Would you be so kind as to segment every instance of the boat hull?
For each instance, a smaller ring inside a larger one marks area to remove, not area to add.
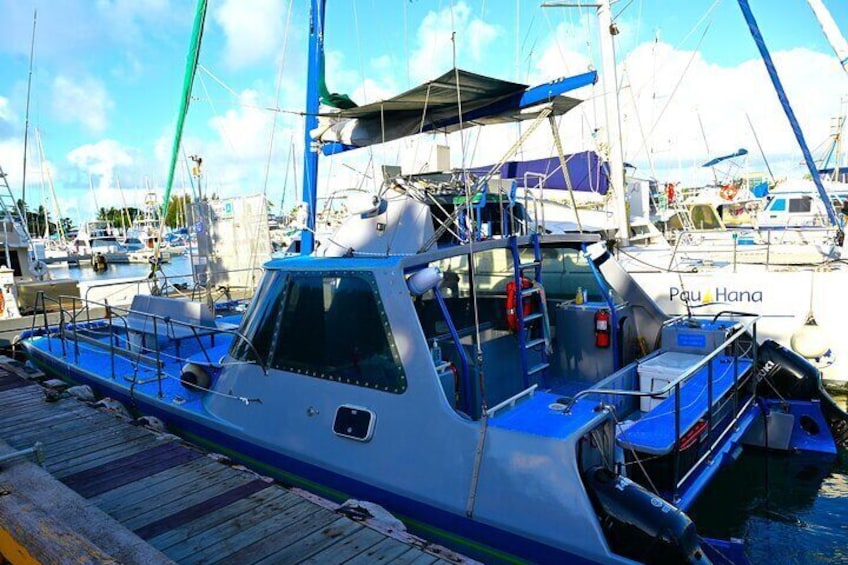
[[[141,414],[156,417],[163,421],[173,433],[211,451],[223,454],[284,483],[302,488],[339,503],[352,498],[364,499],[388,508],[415,533],[488,563],[543,562],[594,563],[599,562],[563,550],[416,500],[337,473],[251,441],[224,423],[211,421],[179,407],[163,403],[146,395],[132,395],[128,389],[101,376],[94,375],[72,364],[64,362],[28,342],[23,344],[31,361],[44,372],[76,384],[88,385],[99,394],[116,399]],[[602,561],[629,563],[625,558]]]

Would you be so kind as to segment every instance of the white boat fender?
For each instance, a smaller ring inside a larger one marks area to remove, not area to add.
[[[411,293],[416,296],[420,296],[439,285],[443,279],[443,274],[437,267],[428,267],[411,275],[407,280],[407,285]]]
[[[212,379],[207,369],[200,365],[189,362],[184,365],[181,371],[180,381],[183,386],[192,390],[204,392],[208,390],[212,383]]]
[[[829,349],[828,341],[826,334],[820,326],[818,326],[814,318],[810,317],[804,324],[795,330],[791,337],[790,341],[791,349],[806,359],[813,359],[821,357],[825,355]]]

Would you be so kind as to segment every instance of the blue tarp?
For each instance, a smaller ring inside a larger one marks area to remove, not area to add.
[[[602,163],[599,156],[594,151],[585,151],[565,156],[572,187],[575,191],[590,192],[596,192],[603,195],[607,193],[609,187],[608,168],[607,163]],[[543,188],[558,190],[568,190],[558,157],[523,161],[511,161],[504,164],[500,170],[500,178],[505,179],[515,179],[519,187],[525,187],[525,175],[531,173],[535,175],[542,174],[546,177],[542,183]],[[484,175],[490,171],[493,165],[472,168],[471,172],[480,175]],[[529,176],[526,181],[529,188],[539,187],[539,178],[535,176]]]
[[[752,187],[750,190],[753,195],[758,198],[762,198],[768,195],[769,191],[769,184],[767,181],[763,181]]]
[[[717,157],[703,164],[702,167],[712,167],[725,160],[746,155],[748,154],[748,150],[744,148],[740,148],[734,153],[723,156]]]

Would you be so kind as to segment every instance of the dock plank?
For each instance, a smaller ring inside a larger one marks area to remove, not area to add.
[[[56,476],[61,479],[66,476],[77,473],[89,468],[98,466],[119,456],[142,452],[151,446],[162,442],[151,435],[132,438],[109,445],[96,445],[87,450],[74,453],[69,453],[58,461],[46,460],[46,467]]]
[[[94,508],[121,531],[119,538],[130,542],[130,546],[110,544],[108,549],[124,556],[119,562],[134,562],[125,548],[143,546],[179,563],[332,563],[346,561],[357,563],[391,562],[428,564],[439,562],[439,558],[401,538],[396,539],[334,511],[335,504],[317,502],[301,493],[241,469],[229,467],[180,441],[132,424],[114,413],[99,409],[71,397],[45,403],[43,387],[10,374],[0,365],[0,438],[11,439],[8,445],[21,448],[40,441],[45,449],[44,476],[88,508]],[[81,535],[78,545],[100,556],[97,529],[80,527],[89,533]]]
[[[314,554],[299,563],[314,565],[320,565],[328,563],[341,563],[346,562],[352,558],[357,556],[368,550],[385,538],[381,533],[369,528],[363,527],[348,536],[340,536],[336,539],[330,545]]]
[[[92,501],[106,509],[124,504],[132,504],[156,496],[163,491],[167,492],[171,487],[180,485],[187,482],[200,482],[204,481],[215,472],[224,472],[221,465],[208,466],[207,461],[203,459],[198,459],[181,466],[164,471],[91,497]]]
[[[180,562],[189,559],[189,563],[205,563],[223,555],[232,555],[236,550],[242,563],[248,562],[244,548],[248,544],[265,540],[276,526],[281,529],[300,530],[295,539],[305,536],[311,529],[331,522],[335,516],[328,516],[320,511],[319,507],[292,507],[287,512],[284,508],[285,501],[278,500],[256,508],[208,530],[203,534],[196,536],[185,543],[161,550],[169,557]]]
[[[254,562],[258,564],[291,563],[306,559],[334,544],[341,538],[351,535],[363,529],[362,525],[346,518],[335,515],[337,519],[301,539],[296,543],[285,547]]]
[[[346,565],[370,565],[376,563],[394,563],[402,558],[402,555],[410,551],[410,546],[392,538],[383,538],[380,542],[374,545],[357,555],[345,561]]]
[[[170,531],[148,539],[149,543],[158,549],[163,550],[204,534],[219,525],[237,518],[250,511],[281,498],[287,502],[290,497],[297,498],[301,504],[304,500],[280,489],[271,489],[265,491],[261,491],[221,509],[217,512],[199,517],[180,526],[174,528]]]
[[[151,538],[192,521],[197,517],[214,512],[234,502],[271,487],[267,481],[257,480],[245,482],[227,490],[189,506],[184,505],[181,509],[156,520],[134,529],[135,533],[144,539]]]
[[[140,452],[134,453],[105,462],[98,466],[87,469],[62,477],[62,482],[86,498],[93,496],[169,468],[185,463],[202,456],[201,452],[190,449],[183,449],[179,443],[169,441]]]
[[[180,487],[162,491],[168,493],[168,498],[158,497],[157,502],[149,499],[142,501],[144,507],[133,513],[122,509],[121,514],[123,522],[131,529],[135,530],[150,523],[159,521],[197,505],[209,504],[214,506],[216,502],[209,502],[214,499],[236,489],[255,489],[259,487],[259,483],[268,484],[254,479],[243,473],[228,473],[226,469],[221,469],[221,473],[217,473],[205,482],[199,481],[184,482]],[[249,496],[250,492],[245,492],[242,497]],[[245,487],[249,483],[252,487]]]

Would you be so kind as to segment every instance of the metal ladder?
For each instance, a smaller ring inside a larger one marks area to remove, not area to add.
[[[525,388],[531,386],[535,374],[543,378],[550,365],[548,355],[550,340],[548,329],[547,311],[541,279],[542,272],[541,268],[542,264],[540,237],[538,233],[533,233],[530,237],[534,253],[533,261],[522,263],[517,235],[511,235],[509,239],[510,249],[512,253],[517,300],[516,305],[517,334],[520,351],[520,357]],[[535,283],[527,288],[523,288],[522,282],[524,270],[533,268]],[[538,308],[527,316],[523,315],[525,299],[535,299],[538,303]],[[540,330],[534,338],[531,325],[538,321],[542,322]],[[531,361],[530,356],[531,351],[539,355],[536,359]]]
[[[21,242],[25,244],[29,242],[30,238],[25,222],[23,220],[23,213],[20,209],[13,195],[7,179],[7,175],[0,165],[0,178],[3,182],[0,186],[0,212],[2,212],[4,218],[10,219]]]

